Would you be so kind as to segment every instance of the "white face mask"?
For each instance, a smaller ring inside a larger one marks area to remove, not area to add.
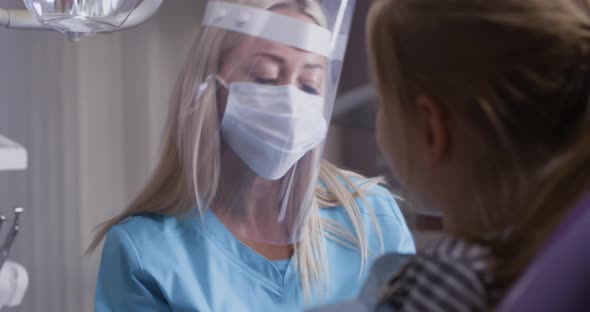
[[[326,136],[328,123],[324,116],[324,98],[320,96],[309,94],[292,85],[280,86],[271,86],[252,83],[231,83],[228,88],[229,94],[221,126],[222,134],[229,145],[240,158],[259,176],[272,180],[276,180],[284,176],[291,167],[308,152],[320,144]]]

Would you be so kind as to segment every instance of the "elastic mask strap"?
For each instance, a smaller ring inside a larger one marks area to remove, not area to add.
[[[217,74],[214,74],[210,75],[198,86],[197,91],[195,98],[198,99],[202,97],[209,86],[209,81],[214,77],[216,81],[220,83],[221,85],[227,89],[228,89],[228,85],[229,85],[226,80],[221,77]]]
[[[227,89],[229,89],[229,83],[227,81],[217,74],[214,75],[216,80],[223,86]]]

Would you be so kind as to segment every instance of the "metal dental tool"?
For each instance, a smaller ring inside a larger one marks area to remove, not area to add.
[[[20,207],[14,209],[14,217],[12,225],[6,238],[0,250],[0,270],[8,257],[10,250],[19,230],[19,222],[20,216],[24,210]],[[2,225],[6,219],[4,216],[0,216],[0,230]]]

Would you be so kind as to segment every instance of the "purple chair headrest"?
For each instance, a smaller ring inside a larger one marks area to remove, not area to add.
[[[513,312],[533,311],[537,312],[552,311],[590,311],[590,195],[586,195],[573,209],[566,219],[558,228],[555,234],[530,267],[509,293],[502,304],[499,311],[506,312]]]

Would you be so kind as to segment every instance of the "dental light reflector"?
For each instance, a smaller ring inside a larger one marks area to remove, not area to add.
[[[25,5],[31,13],[40,23],[63,33],[72,40],[77,41],[83,37],[91,36],[98,32],[105,32],[114,31],[120,28],[130,15],[140,1],[138,0],[24,0]]]

